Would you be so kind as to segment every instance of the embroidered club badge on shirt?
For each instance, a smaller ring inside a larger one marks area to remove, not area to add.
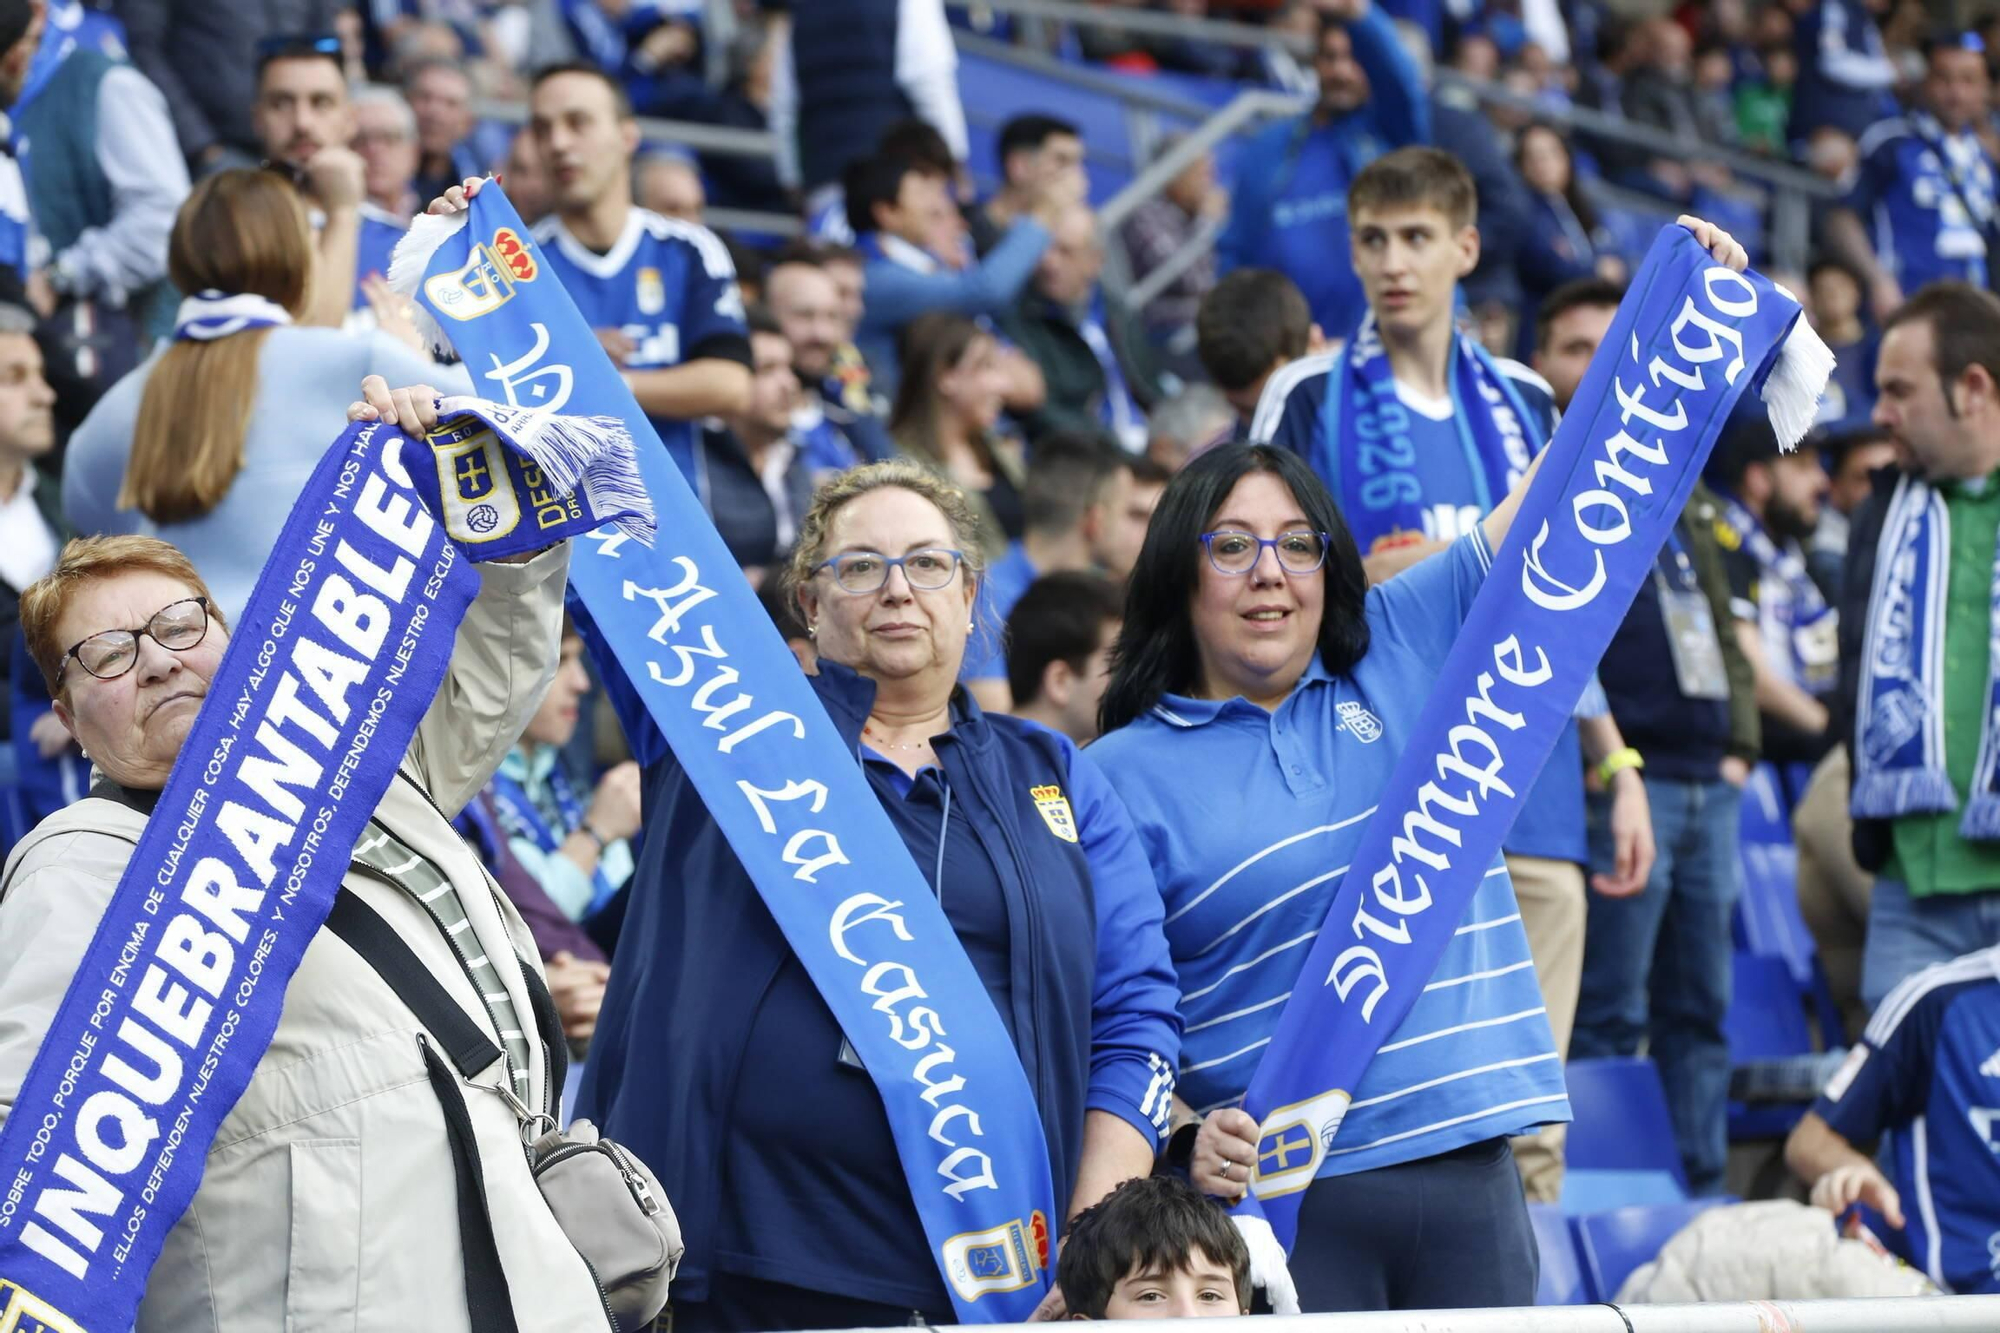
[[[1075,843],[1079,841],[1078,833],[1070,804],[1059,786],[1052,784],[1032,787],[1030,793],[1041,816],[1053,835],[1066,842]]]
[[[1341,701],[1335,706],[1340,720],[1337,729],[1351,734],[1364,743],[1372,743],[1381,737],[1383,729],[1380,719],[1362,704],[1356,701]]]
[[[659,268],[648,266],[639,269],[636,275],[636,302],[641,313],[649,316],[658,314],[665,309],[666,299],[663,277]]]

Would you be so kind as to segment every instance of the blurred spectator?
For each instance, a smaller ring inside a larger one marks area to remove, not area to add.
[[[717,125],[756,131],[768,131],[775,92],[776,48],[763,26],[749,26],[739,33],[731,48],[728,82],[704,118]],[[719,206],[793,214],[798,206],[779,177],[775,160],[718,152],[700,154],[698,159],[704,176],[712,183]]]
[[[1739,134],[1732,91],[1735,75],[1728,48],[1718,43],[1709,43],[1695,50],[1691,73],[1693,105],[1701,138],[1709,144],[1728,147],[1737,145]]]
[[[1134,285],[1142,283],[1159,268],[1223,224],[1229,212],[1229,193],[1217,184],[1213,152],[1204,151],[1173,177],[1161,194],[1142,203],[1127,217],[1119,230]],[[1194,323],[1202,299],[1216,283],[1216,261],[1213,250],[1207,247],[1157,294],[1142,313],[1154,345],[1177,354],[1191,348]],[[1172,136],[1162,144],[1162,154],[1171,151],[1182,140]]]
[[[993,250],[1018,218],[1036,212],[1045,197],[1081,202],[1088,198],[1088,178],[1084,160],[1084,145],[1074,124],[1039,112],[1015,116],[1000,128],[997,153],[1001,184],[990,199],[968,211],[967,219],[975,249],[982,256]]]
[[[967,160],[967,133],[956,78],[957,59],[942,0],[763,0],[766,9],[790,12],[776,21],[784,40],[770,117],[780,147],[780,178],[804,191],[809,213],[822,203],[815,196],[839,187],[850,164],[868,153],[892,123],[912,114],[939,130],[957,164]]]
[[[756,584],[789,552],[813,491],[813,468],[794,437],[791,423],[800,399],[800,384],[793,367],[793,348],[769,310],[753,305],[746,312],[752,351],[752,392],[743,411],[723,414],[703,423],[695,438],[693,466],[686,476],[739,565]]]
[[[853,325],[844,309],[833,265],[820,251],[803,245],[781,252],[766,275],[766,302],[790,344],[793,367],[805,391],[795,421],[807,465],[815,475],[889,457],[895,450],[873,392],[866,367],[852,343]]]
[[[978,264],[958,269],[947,261],[962,258],[961,220],[949,197],[944,179],[899,157],[881,156],[858,161],[849,168],[845,189],[848,216],[867,260],[866,298],[857,340],[879,384],[893,389],[898,371],[896,342],[913,320],[927,312],[949,312],[968,317],[996,317],[1007,311],[1028,283],[1051,240],[1050,227],[1070,200],[1067,184],[1053,184],[1039,194],[1033,207],[1015,219],[1002,239]]]
[[[1889,433],[1863,419],[1851,418],[1841,425],[1817,430],[1805,447],[1818,446],[1825,455],[1830,479],[1828,493],[1808,553],[1808,564],[1815,580],[1831,602],[1841,597],[1852,519],[1872,491],[1874,474],[1897,463],[1896,450]]]
[[[484,175],[491,164],[482,161],[469,142],[475,126],[473,106],[474,89],[471,77],[461,62],[433,58],[408,67],[403,77],[403,90],[414,117],[420,158],[414,184],[419,198],[427,203],[468,177]]]
[[[1758,74],[1738,82],[1734,96],[1735,114],[1738,138],[1746,149],[1774,156],[1785,156],[1788,149],[1787,129],[1797,76],[1798,66],[1796,54],[1788,44],[1765,47],[1760,54]]]
[[[1665,18],[1648,21],[1641,26],[1637,60],[1625,79],[1620,101],[1627,119],[1662,131],[1680,142],[1696,146],[1704,141],[1704,124],[1697,110],[1691,79],[1691,40],[1685,28]],[[1629,147],[1608,158],[1618,183],[1672,200],[1687,201],[1693,188],[1693,173],[1688,161]]]
[[[31,311],[18,305],[0,304],[0,644],[9,650],[0,656],[0,698],[6,698],[12,675],[12,646],[18,636],[20,594],[54,566],[60,548],[72,532],[62,518],[60,481],[43,470],[55,443],[54,394],[43,374],[43,358],[34,337],[35,320]],[[34,741],[47,753],[68,749],[67,733],[43,704],[45,720],[33,723]],[[0,708],[0,742],[11,736],[11,709]]]
[[[1037,579],[1021,594],[1006,622],[1007,680],[1015,716],[1042,724],[1082,746],[1098,735],[1098,708],[1109,677],[1109,658],[1122,618],[1123,595],[1118,585],[1100,574],[1079,570],[1053,573]]]
[[[1879,340],[1863,319],[1865,293],[1862,276],[1850,264],[1828,256],[1814,263],[1808,272],[1808,311],[1813,327],[1837,357],[1834,370],[1821,401],[1818,421],[1828,426],[1869,421],[1875,404],[1875,366]]]
[[[1828,236],[1841,255],[1868,277],[1870,301],[1877,319],[1886,318],[1908,294],[1935,280],[1958,279],[1983,287],[1989,279],[1988,250],[1995,217],[1995,166],[1974,129],[1989,111],[1990,79],[1984,54],[1959,40],[1941,40],[1932,46],[1919,110],[1874,124],[1859,141],[1860,171],[1844,207],[1829,220]],[[1870,237],[1882,239],[1880,254]]]
[[[1755,693],[1762,717],[1762,752],[1775,763],[1816,763],[1835,738],[1829,727],[1829,708],[1838,677],[1838,615],[1811,580],[1803,552],[1817,524],[1829,481],[1817,450],[1804,449],[1782,454],[1762,413],[1740,415],[1726,428],[1704,475],[1724,506],[1715,530],[1730,579],[1736,637],[1755,674]]]
[[[531,128],[524,127],[514,135],[505,162],[503,172],[505,193],[525,222],[533,226],[553,209],[552,183]]]
[[[982,706],[1010,710],[1008,648],[998,634],[1031,584],[1044,575],[1064,571],[1094,570],[1122,580],[1136,561],[1157,489],[1143,506],[1134,504],[1131,459],[1093,433],[1067,432],[1048,435],[1035,448],[1022,489],[1024,532],[989,567],[979,589],[975,633],[968,643],[962,677],[978,690]]]
[[[620,83],[638,115],[679,119],[706,119],[713,97],[702,72],[701,0],[560,0],[563,17],[581,53]]]
[[[223,294],[216,302],[196,298],[184,303],[174,338],[108,392],[69,441],[63,472],[63,509],[73,529],[92,534],[139,533],[171,541],[193,561],[228,621],[236,621],[308,475],[330,439],[343,429],[354,386],[371,373],[397,385],[430,384],[443,393],[465,393],[472,387],[464,368],[442,368],[383,331],[357,334],[299,326],[315,264],[302,204],[291,185],[271,171],[231,170],[209,176],[196,186],[177,218],[169,249],[169,276],[181,291]]]
[[[999,432],[1006,379],[996,337],[966,316],[940,311],[919,316],[905,331],[901,379],[889,425],[898,451],[937,470],[965,492],[966,500],[978,518],[984,556],[990,567],[1025,530],[1021,488],[1026,473],[1020,441]]]
[[[751,394],[751,350],[743,322],[743,301],[729,253],[716,235],[698,226],[649,213],[633,205],[632,164],[639,133],[620,84],[595,67],[574,63],[541,70],[530,91],[530,126],[554,189],[554,212],[534,228],[546,262],[590,323],[684,475],[691,475],[697,420],[746,410]]]
[[[1896,80],[1896,68],[1887,56],[1874,15],[1884,0],[1818,0],[1805,6],[1796,21],[1793,42],[1799,68],[1792,103],[1789,136],[1793,142],[1803,141],[1822,126],[1830,126],[1857,140],[1876,122],[1895,113],[1890,91]]]
[[[1197,316],[1197,346],[1202,364],[1237,415],[1242,428],[1248,431],[1269,385],[1282,369],[1325,350],[1325,339],[1297,285],[1283,274],[1271,269],[1244,268],[1224,276],[1203,301]],[[1282,387],[1274,397],[1280,409],[1285,395]]]
[[[392,88],[372,85],[355,90],[353,101],[355,123],[354,148],[363,160],[366,202],[388,217],[404,224],[435,195],[420,196],[413,186],[419,157],[415,117],[403,96]],[[511,200],[518,185],[510,171],[505,182]]]
[[[1363,303],[1348,253],[1345,193],[1356,172],[1384,151],[1430,138],[1429,114],[1417,74],[1404,53],[1390,19],[1367,0],[1323,0],[1315,60],[1320,95],[1314,109],[1301,118],[1271,126],[1243,145],[1239,153],[1230,219],[1217,247],[1222,272],[1258,264],[1274,268],[1291,278],[1305,296],[1313,319],[1340,337],[1359,319]]]
[[[1854,849],[1860,866],[1878,875],[1871,897],[1861,990],[1863,1003],[1875,1008],[1891,988],[1926,965],[2000,942],[2000,852],[1983,814],[1963,808],[1993,799],[1981,767],[1993,744],[1989,646],[1994,627],[1992,567],[2000,515],[2000,489],[1989,484],[2000,459],[2000,303],[1988,294],[1957,283],[1935,285],[1914,296],[1885,326],[1878,364],[1877,422],[1891,432],[1906,470],[1877,472],[1873,492],[1853,517],[1841,610],[1841,715],[1854,725]],[[1895,659],[1873,647],[1878,636],[1908,644],[1916,616],[1925,628],[1917,647]],[[1908,730],[1897,725],[1913,709],[1922,734],[1921,759],[1908,761]],[[1926,578],[1913,582],[1910,548],[1927,546],[1935,552]],[[1887,694],[1914,695],[1899,712]],[[1901,679],[1887,674],[1907,662]],[[1915,503],[1890,504],[1893,494]]]
[[[237,0],[221,5],[213,0],[117,0],[116,11],[124,22],[134,62],[166,98],[182,152],[199,173],[227,165],[254,165],[260,154],[260,134],[251,120],[263,54],[272,38],[286,39],[289,46],[306,34],[325,45],[339,67],[342,46],[334,33],[336,15],[350,7],[353,0]]]
[[[310,307],[298,315],[301,324],[341,327],[350,310],[373,306],[379,320],[389,299],[379,282],[405,229],[366,204],[364,160],[349,146],[356,130],[353,110],[337,47],[317,40],[267,46],[258,73],[254,123],[266,160],[287,166],[312,209],[318,237]]]
[[[0,137],[0,285],[0,297],[27,303],[26,286],[32,270],[29,251],[35,228],[30,215],[27,185],[11,134]],[[39,49],[44,26],[44,11],[29,0],[7,0],[0,7],[0,100],[10,107],[20,100]]]
[[[1040,367],[1048,391],[1040,408],[1021,417],[1031,445],[1056,430],[1096,430],[1132,454],[1144,450],[1146,439],[1144,404],[1158,398],[1146,341],[1133,330],[1122,306],[1110,308],[1098,283],[1104,262],[1095,216],[1087,204],[1070,205],[1053,223],[1051,242],[1041,257],[1028,289],[1000,323],[1008,339]]]
[[[577,729],[581,704],[590,691],[590,678],[584,662],[585,641],[567,624],[554,679],[518,742],[507,754],[489,787],[510,851],[571,922],[583,922],[607,905],[633,873],[633,841],[640,829],[640,774],[630,759],[606,771],[585,803],[562,764],[562,753]]]
[[[1796,886],[1801,917],[1811,936],[1831,996],[1847,1034],[1860,1033],[1868,1022],[1868,1010],[1861,1000],[1862,964],[1875,875],[1857,862],[1854,847],[1854,822],[1850,812],[1852,767],[1848,746],[1836,744],[1814,771],[1793,813],[1792,832],[1798,856]]]
[[[706,197],[702,178],[698,169],[686,159],[670,152],[647,152],[638,157],[635,167],[635,194],[638,207],[668,218],[672,218],[699,226],[704,224]]]
[[[1236,412],[1220,389],[1211,384],[1196,382],[1185,385],[1150,414],[1147,458],[1166,473],[1177,471],[1196,455],[1231,438],[1237,425]]]
[[[1619,280],[1625,267],[1597,222],[1596,212],[1575,172],[1569,146],[1563,135],[1548,125],[1538,124],[1526,128],[1516,141],[1515,162],[1531,199],[1529,218],[1516,257],[1523,297],[1536,308],[1553,292],[1568,283],[1595,276]],[[1533,349],[1540,334],[1532,319],[1523,319],[1518,342],[1523,352]]]
[[[1917,972],[1894,991],[1785,1145],[1786,1162],[1811,1189],[1812,1203],[1841,1218],[1856,1203],[1867,1206],[1900,1235],[1898,1248],[1949,1294],[2000,1293],[2000,1274],[1994,1271],[1991,1237],[2000,1233],[2000,1156],[1993,1151],[1995,1112],[1987,1105],[2000,1040],[2000,949],[1986,948]],[[1894,1184],[1867,1150],[1879,1141]]]

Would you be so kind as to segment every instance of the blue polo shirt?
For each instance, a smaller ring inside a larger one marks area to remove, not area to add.
[[[1900,1239],[1910,1260],[1946,1290],[1960,1294],[2000,1294],[2000,1152],[2000,946],[1926,968],[1893,990],[1878,1009],[1864,1036],[1813,1107],[1829,1126],[1858,1148],[1886,1138],[1906,1225]]]
[[[1452,546],[1366,594],[1370,649],[1347,676],[1330,676],[1317,658],[1291,695],[1272,713],[1239,697],[1219,702],[1168,695],[1151,712],[1093,744],[1089,753],[1124,799],[1165,897],[1166,931],[1181,989],[1183,1036],[1179,1094],[1203,1112],[1238,1102],[1250,1081],[1379,797],[1426,702],[1431,686],[1492,561],[1478,528]],[[1561,1070],[1505,862],[1495,859],[1421,997],[1367,1068],[1321,1174],[1340,1175],[1429,1157],[1479,1141],[1570,1118]]]

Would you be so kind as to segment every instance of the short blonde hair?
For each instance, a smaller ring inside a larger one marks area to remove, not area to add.
[[[893,458],[858,466],[839,473],[819,488],[799,527],[798,537],[786,575],[787,586],[793,594],[807,583],[825,556],[825,549],[835,515],[850,502],[878,489],[901,488],[931,502],[944,515],[964,556],[965,565],[975,577],[984,573],[984,562],[980,553],[981,525],[961,489],[921,463],[908,458]]]
[[[57,641],[57,628],[76,595],[87,586],[131,572],[154,572],[181,582],[207,601],[210,619],[227,628],[225,619],[196,568],[177,547],[154,537],[139,535],[113,535],[71,539],[65,546],[54,568],[22,593],[18,613],[28,652],[42,673],[52,698],[58,691],[56,672],[68,645]]]

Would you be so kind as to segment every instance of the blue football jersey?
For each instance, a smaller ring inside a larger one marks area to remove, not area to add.
[[[695,359],[715,357],[751,364],[743,303],[729,254],[721,240],[706,228],[633,208],[619,239],[601,256],[582,244],[552,215],[533,229],[546,261],[594,329],[620,329],[636,347],[625,366],[632,370],[674,367]],[[688,473],[693,461],[695,425],[689,422],[654,417],[652,423],[678,466]]]
[[[1813,1108],[1833,1129],[1859,1149],[1879,1139],[1887,1140],[1903,1211],[1908,1256],[1943,1288],[1961,1294],[2000,1293],[2000,946],[1922,970],[1889,994],[1843,1066]]]
[[[1875,245],[1906,294],[1936,280],[1963,280],[1983,287],[1987,276],[1986,230],[1993,222],[1995,207],[1995,167],[1977,137],[1969,131],[1949,136],[1933,118],[1919,114],[1879,122],[1860,140],[1861,167],[1847,203],[1870,225]]]
[[[367,309],[369,305],[362,283],[372,274],[387,278],[394,249],[407,233],[407,224],[386,211],[372,204],[365,203],[361,206],[355,277],[354,310]]]

